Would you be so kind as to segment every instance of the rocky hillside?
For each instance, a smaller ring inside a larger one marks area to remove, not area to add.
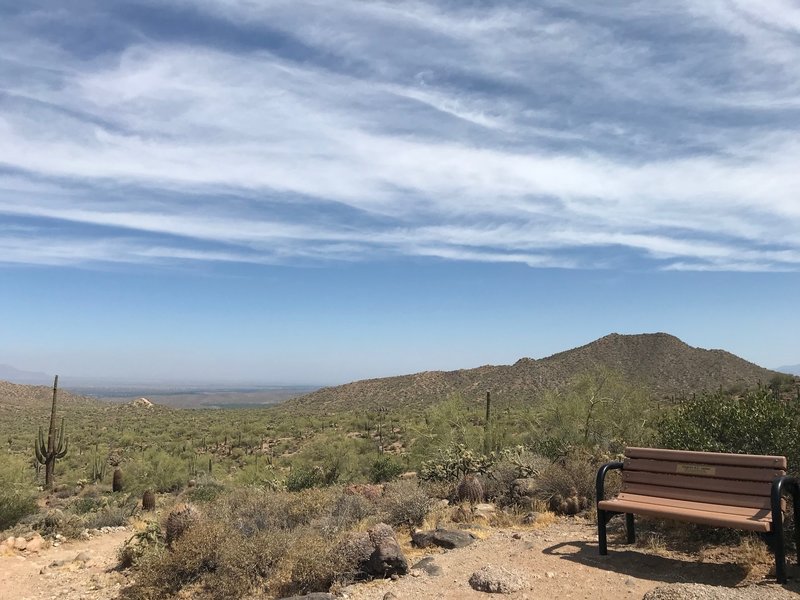
[[[49,413],[52,400],[52,386],[37,386],[11,383],[6,381],[0,381],[0,420],[12,420],[21,413],[39,415]],[[98,404],[97,400],[73,394],[65,390],[58,389],[58,396],[59,407],[80,405],[85,406]]]
[[[621,374],[629,381],[647,386],[657,398],[686,395],[697,392],[741,385],[749,386],[768,381],[777,374],[722,350],[708,350],[692,347],[673,336],[663,333],[633,335],[611,334],[586,345],[540,359],[522,358],[513,365],[489,366],[447,372],[433,371],[401,376],[359,381],[339,386],[325,388],[284,403],[287,408],[324,411],[391,406],[401,402],[406,406],[422,406],[445,398],[452,393],[479,398],[489,389],[500,400],[533,401],[545,390],[559,388],[583,373],[596,369],[607,369]]]

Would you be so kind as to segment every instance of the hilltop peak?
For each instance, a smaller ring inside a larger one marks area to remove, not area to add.
[[[445,372],[435,371],[349,383],[341,386],[325,388],[288,402],[293,405],[317,409],[355,409],[389,405],[398,402],[423,406],[444,399],[452,393],[474,398],[477,390],[490,390],[506,400],[528,402],[533,401],[545,391],[562,387],[588,371],[603,369],[618,373],[628,381],[645,386],[656,397],[678,396],[736,386],[752,386],[770,379],[777,374],[722,350],[707,350],[690,346],[675,336],[664,332],[635,334],[612,333],[582,346],[557,353],[541,359],[521,358],[512,365],[489,366]]]

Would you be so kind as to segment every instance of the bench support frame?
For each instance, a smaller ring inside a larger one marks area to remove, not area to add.
[[[800,480],[786,475],[773,479],[771,493],[772,531],[760,535],[774,554],[776,565],[776,578],[779,584],[785,584],[787,580],[786,571],[785,540],[783,525],[782,496],[789,492],[793,499],[793,507],[795,518],[795,538],[798,563],[800,564],[800,525],[797,521],[800,517]],[[627,544],[635,543],[634,513],[622,513],[598,509],[597,515],[599,555],[608,555],[607,542],[607,524],[616,514],[625,514],[626,524]],[[623,462],[616,461],[604,464],[598,471],[596,478],[596,504],[604,499],[604,483],[607,472],[611,470],[621,470],[625,467]]]

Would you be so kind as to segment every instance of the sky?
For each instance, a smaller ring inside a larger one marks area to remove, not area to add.
[[[22,369],[89,377],[324,384],[419,371],[511,363],[524,356],[539,358],[609,334],[666,331],[694,346],[725,349],[768,368],[800,362],[800,5],[790,0],[625,1],[595,4],[576,0],[513,1],[226,0],[0,1],[0,362]]]

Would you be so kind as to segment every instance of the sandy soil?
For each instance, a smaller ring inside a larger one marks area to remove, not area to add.
[[[66,542],[56,547],[50,546],[37,553],[17,553],[0,557],[0,600],[42,600],[46,599],[89,600],[114,598],[125,580],[122,575],[114,571],[117,550],[133,533],[128,530],[117,530],[85,540]]]
[[[621,536],[609,539],[610,551],[607,557],[598,556],[595,526],[582,519],[565,518],[542,530],[507,529],[491,532],[487,537],[465,548],[433,554],[433,563],[442,569],[440,574],[432,575],[420,569],[413,569],[412,574],[397,581],[379,581],[347,587],[344,591],[351,600],[382,600],[389,591],[400,600],[449,600],[492,597],[485,593],[473,590],[468,583],[471,574],[485,565],[501,566],[523,577],[527,583],[521,591],[503,596],[510,599],[607,600],[641,599],[646,592],[667,583],[698,583],[727,587],[754,585],[764,589],[765,598],[797,598],[800,584],[792,583],[785,587],[776,585],[773,579],[764,579],[769,567],[766,563],[750,575],[735,563],[737,556],[711,557],[712,562],[699,562],[698,557],[661,550],[657,553],[641,548],[620,544]],[[788,574],[800,579],[800,570],[792,564]],[[422,557],[416,553],[411,562],[415,563]],[[730,598],[737,597],[732,588]]]

